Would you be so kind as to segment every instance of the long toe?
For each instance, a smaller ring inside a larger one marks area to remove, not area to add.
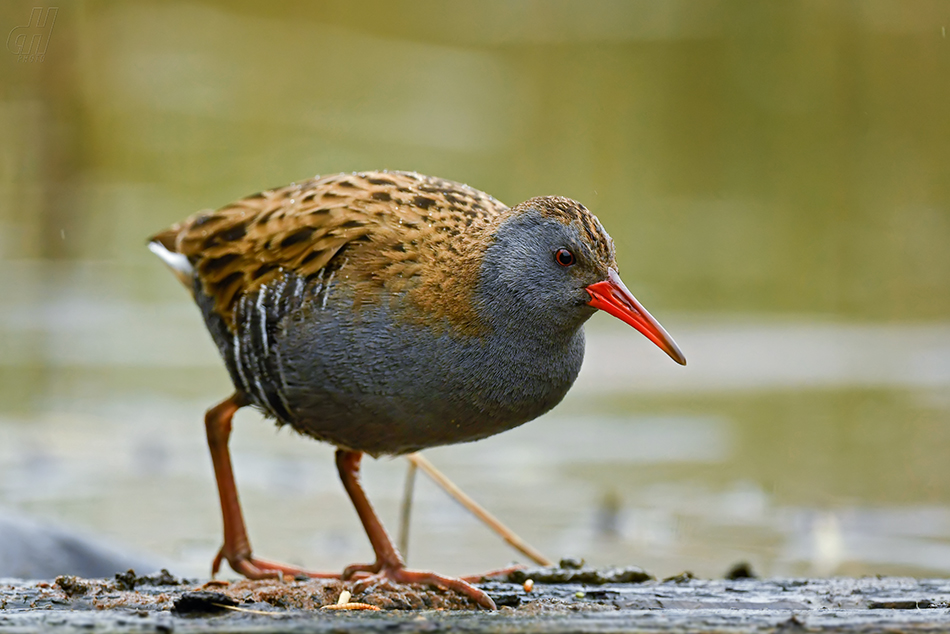
[[[380,564],[352,564],[354,565],[347,566],[339,577],[343,580],[348,580],[353,579],[362,574],[363,576],[370,575],[370,576],[380,571]]]
[[[265,571],[276,571],[277,573],[293,577],[302,576],[310,578],[333,579],[340,579],[341,575],[338,573],[313,571],[290,565],[251,557],[250,562],[256,567]]]
[[[388,568],[368,577],[360,580],[358,586],[362,588],[368,587],[376,580],[388,580],[399,584],[430,585],[451,589],[470,598],[483,608],[490,610],[497,610],[496,606],[493,600],[483,591],[462,579],[440,575],[435,572],[411,570],[404,568]]]
[[[462,579],[440,575],[434,572],[399,569],[395,572],[395,580],[401,583],[420,584],[426,584],[446,587],[469,597],[482,607],[492,611],[497,609],[493,600],[484,592]]]
[[[336,573],[314,572],[299,567],[272,561],[256,558],[249,555],[227,555],[222,549],[215,558],[212,569],[212,576],[218,572],[222,560],[226,558],[231,568],[236,572],[249,579],[255,580],[303,576],[311,578],[318,578],[339,579],[340,575]]]

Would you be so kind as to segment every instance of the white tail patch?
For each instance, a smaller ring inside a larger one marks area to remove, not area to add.
[[[156,241],[148,243],[148,248],[161,259],[164,263],[181,276],[190,278],[194,273],[194,269],[187,257],[181,254],[170,251],[163,245]]]

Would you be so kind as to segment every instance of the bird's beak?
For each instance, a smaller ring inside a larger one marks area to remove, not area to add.
[[[625,286],[615,270],[609,269],[607,279],[585,287],[591,298],[588,305],[607,312],[634,327],[670,356],[673,360],[682,365],[686,365],[686,359],[675,342],[660,324],[646,311]]]

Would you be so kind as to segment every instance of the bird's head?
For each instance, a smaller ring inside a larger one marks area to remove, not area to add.
[[[672,338],[626,288],[618,273],[613,242],[596,217],[581,204],[563,197],[539,197],[530,199],[511,209],[511,213],[497,228],[492,243],[483,256],[480,302],[493,304],[492,313],[516,328],[540,327],[551,332],[574,332],[599,308],[637,329],[678,363],[685,365],[686,359]]]

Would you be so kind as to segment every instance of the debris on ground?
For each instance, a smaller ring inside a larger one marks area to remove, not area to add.
[[[300,628],[315,632],[464,631],[538,632],[543,631],[654,632],[696,630],[726,630],[733,632],[831,629],[848,632],[937,631],[950,622],[950,581],[906,578],[761,579],[740,574],[731,579],[699,579],[686,573],[661,581],[636,568],[593,569],[571,563],[566,566],[513,571],[503,578],[478,584],[499,606],[496,612],[483,611],[467,597],[446,589],[379,582],[364,588],[357,582],[327,579],[241,580],[189,580],[176,578],[166,571],[142,577],[129,570],[110,579],[87,579],[64,575],[52,581],[0,580],[0,630],[35,631],[68,625],[67,630],[194,632],[252,631],[265,633]]]

